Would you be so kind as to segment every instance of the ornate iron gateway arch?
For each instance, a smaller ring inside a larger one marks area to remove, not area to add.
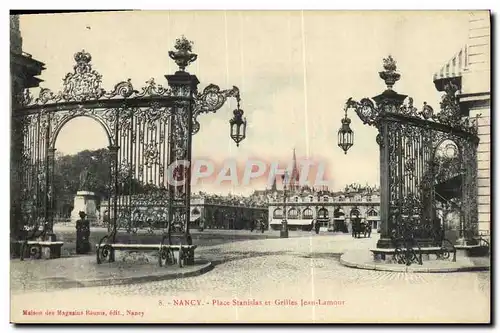
[[[54,210],[53,179],[54,173],[55,145],[59,132],[68,121],[81,116],[93,118],[104,128],[109,140],[110,181],[108,190],[111,224],[110,233],[100,242],[114,242],[118,228],[130,229],[134,227],[163,228],[169,240],[173,234],[183,235],[189,245],[191,241],[189,230],[191,139],[201,129],[197,119],[200,114],[214,112],[221,108],[229,97],[237,100],[237,107],[231,120],[231,136],[238,145],[245,137],[246,121],[239,106],[240,95],[237,87],[222,91],[218,86],[210,84],[200,93],[197,89],[199,82],[196,76],[185,72],[186,66],[195,61],[198,56],[192,52],[192,43],[183,37],[176,40],[175,51],[170,51],[169,55],[180,68],[174,75],[166,75],[169,87],[164,87],[151,80],[137,91],[129,80],[120,82],[109,92],[101,87],[101,74],[92,68],[91,55],[83,50],[75,54],[73,71],[64,77],[62,91],[55,93],[43,87],[36,98],[27,89],[19,98],[19,108],[13,110],[14,130],[19,131],[16,137],[23,141],[21,150],[13,153],[18,154],[17,181],[24,190],[15,199],[15,217],[19,227],[15,234],[18,239],[29,240],[53,234]],[[142,185],[134,188],[133,183]]]
[[[390,57],[384,60],[384,70],[379,73],[387,86],[387,90],[371,99],[365,98],[358,102],[351,99],[347,101],[345,108],[346,115],[342,121],[343,126],[339,131],[339,145],[346,153],[353,143],[353,133],[349,126],[351,121],[347,116],[347,110],[353,108],[363,123],[377,128],[379,132],[376,139],[380,147],[381,201],[381,238],[376,247],[383,248],[410,249],[427,246],[444,246],[443,242],[450,243],[444,237],[444,227],[437,213],[439,207],[446,205],[454,205],[459,213],[460,221],[456,228],[462,238],[471,239],[478,235],[477,194],[477,148],[479,141],[477,134],[477,120],[462,116],[458,99],[458,87],[452,83],[447,86],[446,93],[442,99],[439,113],[435,114],[433,108],[425,103],[420,112],[413,104],[413,98],[395,92],[392,87],[400,78],[400,74],[396,72],[396,62]],[[401,261],[407,263],[415,260],[415,254],[409,251]],[[446,195],[441,189],[448,183]]]

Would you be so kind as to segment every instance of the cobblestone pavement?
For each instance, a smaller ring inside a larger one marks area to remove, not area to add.
[[[468,272],[443,274],[388,272],[354,269],[342,266],[338,261],[340,254],[348,249],[373,247],[377,238],[353,240],[350,236],[342,235],[328,236],[314,235],[307,237],[243,241],[203,248],[197,254],[213,261],[216,268],[204,275],[182,279],[148,283],[94,288],[79,288],[55,291],[49,293],[35,292],[11,296],[13,318],[20,320],[42,321],[50,318],[45,316],[22,316],[22,309],[87,310],[103,310],[109,314],[98,316],[61,316],[50,317],[57,321],[72,320],[100,322],[118,321],[133,322],[284,322],[484,322],[489,321],[490,306],[489,302],[490,284],[489,272]],[[175,305],[176,300],[200,300],[199,305]],[[231,303],[234,299],[251,301],[253,305],[236,306]],[[142,316],[127,314],[126,310],[144,312]],[[111,309],[121,311],[121,315],[109,315]],[[319,303],[309,304],[301,302],[319,300]]]

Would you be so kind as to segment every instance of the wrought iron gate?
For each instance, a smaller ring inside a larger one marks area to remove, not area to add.
[[[101,87],[102,75],[92,68],[91,55],[83,50],[75,54],[73,72],[68,73],[64,79],[62,91],[55,93],[43,87],[36,98],[27,89],[19,99],[20,108],[13,110],[14,131],[19,131],[17,138],[22,141],[22,150],[13,152],[18,156],[16,170],[17,180],[24,190],[17,199],[15,219],[20,221],[17,235],[22,239],[33,239],[53,232],[54,211],[53,180],[54,173],[55,145],[59,133],[66,123],[77,117],[89,117],[97,121],[104,129],[109,140],[110,182],[108,186],[108,195],[111,225],[110,232],[102,241],[114,241],[117,229],[122,228],[130,232],[138,228],[161,229],[167,231],[170,239],[171,233],[182,233],[189,238],[191,138],[200,128],[197,118],[201,113],[216,112],[231,96],[239,102],[232,123],[243,123],[243,111],[239,109],[240,94],[237,87],[225,91],[212,84],[199,93],[197,89],[199,79],[183,70],[198,57],[191,50],[191,43],[183,37],[175,44],[176,51],[170,51],[169,55],[180,67],[174,75],[167,75],[168,87],[161,86],[152,79],[137,91],[129,80],[118,83],[110,92]],[[232,138],[238,143],[245,137]]]
[[[353,108],[364,124],[375,126],[379,131],[377,142],[380,147],[381,179],[381,217],[382,223],[381,238],[377,247],[393,247],[394,240],[403,239],[419,243],[406,246],[424,246],[433,244],[443,239],[443,229],[436,214],[436,187],[441,180],[437,177],[439,165],[436,157],[443,143],[448,142],[454,146],[456,151],[455,162],[450,168],[446,180],[457,179],[456,186],[460,188],[461,194],[459,202],[460,210],[460,231],[462,238],[466,234],[477,235],[478,230],[477,201],[477,147],[479,140],[477,136],[477,120],[462,116],[457,96],[458,87],[451,82],[446,88],[446,92],[441,102],[440,112],[435,114],[433,108],[425,103],[421,111],[414,107],[412,98],[395,92],[392,87],[401,77],[396,71],[396,62],[390,57],[384,60],[384,71],[380,72],[380,76],[385,82],[388,89],[372,99],[365,98],[357,102],[349,98],[345,109]],[[351,123],[347,117],[342,122]]]

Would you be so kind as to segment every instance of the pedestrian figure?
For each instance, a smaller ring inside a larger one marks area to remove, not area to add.
[[[255,228],[255,220],[251,220],[250,227],[250,231],[253,232]]]
[[[263,220],[260,221],[261,233],[264,233],[265,229],[265,224]]]
[[[90,226],[89,222],[86,218],[85,212],[81,211],[79,213],[80,219],[76,223],[76,252],[78,254],[87,254],[90,250],[90,243],[89,239],[90,233]]]
[[[320,228],[320,224],[316,219],[315,226],[315,230],[316,234],[319,234]]]

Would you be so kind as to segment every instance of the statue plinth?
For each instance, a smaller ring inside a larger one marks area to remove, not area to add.
[[[91,224],[94,223],[94,224],[98,221],[97,212],[97,208],[96,201],[97,197],[95,193],[90,191],[78,191],[74,198],[74,202],[73,209],[71,213],[71,222],[75,224],[80,218],[79,214],[82,210],[86,214],[86,218]]]

